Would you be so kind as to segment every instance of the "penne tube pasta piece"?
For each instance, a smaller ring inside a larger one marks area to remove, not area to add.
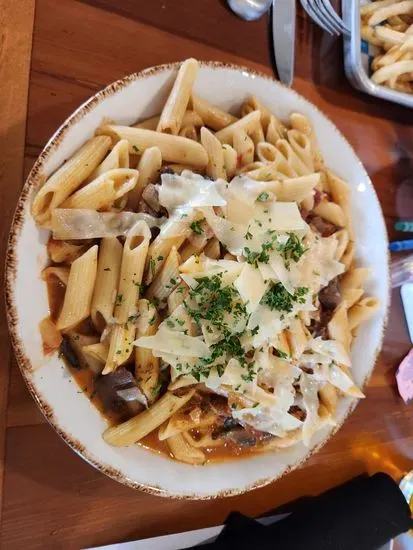
[[[77,332],[70,330],[67,333],[67,338],[69,338],[71,346],[77,358],[82,369],[89,369],[94,375],[101,374],[103,366],[102,362],[97,360],[91,356],[84,353],[84,347],[98,343],[98,337],[94,336],[87,336]]]
[[[182,411],[184,412],[179,411],[172,416],[167,423],[162,426],[159,430],[158,437],[162,441],[181,433],[190,431],[192,429],[209,427],[216,423],[217,423],[217,415],[211,411],[204,414],[201,413],[198,418],[197,415],[191,416],[188,411]]]
[[[178,135],[195,141],[198,141],[198,136],[196,128],[192,125],[188,125],[186,126],[182,126],[181,130],[180,130]]]
[[[163,161],[189,165],[193,167],[205,168],[208,162],[208,156],[202,145],[192,140],[178,136],[163,133],[150,130],[125,126],[107,125],[97,130],[98,135],[109,135],[113,140],[127,139],[129,143],[129,154],[137,153],[141,154],[147,149],[155,146],[159,148]]]
[[[339,261],[340,261],[344,254],[348,246],[349,242],[349,234],[347,230],[345,229],[341,229],[334,234],[338,242],[338,244],[335,257]]]
[[[311,212],[311,210],[313,210],[315,202],[314,197],[313,195],[309,195],[303,199],[300,204],[300,209],[307,212]]]
[[[289,343],[286,330],[284,330],[278,334],[276,338],[277,342],[276,349],[277,350],[281,352],[281,354],[284,354],[291,357],[292,351],[289,344]]]
[[[339,205],[333,202],[327,200],[323,200],[313,208],[313,212],[325,220],[333,224],[338,227],[346,227],[346,219],[345,214],[342,209]]]
[[[149,247],[145,284],[148,285],[153,281],[173,247],[179,248],[185,240],[189,232],[184,235],[165,238],[162,237],[162,233],[156,237]]]
[[[255,149],[253,140],[249,137],[245,131],[240,129],[233,132],[233,146],[237,154],[237,168],[240,168],[253,162],[254,158],[254,151]]]
[[[346,351],[349,352],[350,348],[351,338],[351,333],[349,328],[347,307],[347,303],[343,300],[336,308],[330,321],[328,324],[328,330],[330,338],[339,342],[343,345]]]
[[[55,324],[50,317],[47,317],[41,321],[39,325],[39,329],[41,336],[44,354],[47,355],[53,353],[58,350],[63,340],[62,334],[57,329]]]
[[[325,175],[326,173],[328,184],[328,188],[331,193],[332,198],[335,203],[339,205],[345,214],[348,221],[345,227],[351,228],[350,198],[350,190],[349,185],[340,178],[334,174],[331,170],[326,170]]]
[[[223,144],[222,148],[224,160],[224,167],[226,174],[226,178],[228,182],[235,176],[237,168],[237,153],[232,146],[228,144]]]
[[[286,139],[282,140],[278,140],[276,144],[277,149],[281,152],[283,156],[287,161],[289,165],[296,175],[300,176],[308,174],[315,170],[310,170],[307,166],[300,158],[293,149],[290,144]]]
[[[270,143],[266,142],[260,142],[256,147],[256,154],[258,158],[261,162],[266,164],[275,162],[279,153],[275,146]]]
[[[292,319],[289,328],[286,332],[286,336],[288,341],[288,346],[294,359],[299,359],[307,346],[308,338],[306,333],[304,329],[302,321],[299,319]]]
[[[192,93],[192,106],[194,111],[200,116],[203,121],[204,125],[215,131],[220,130],[235,122],[237,118],[227,112],[205,100],[194,93]]]
[[[340,289],[341,293],[345,292],[348,288],[363,288],[366,281],[370,274],[370,269],[361,267],[360,268],[356,268],[349,271],[343,275],[340,281]]]
[[[180,461],[189,464],[195,465],[199,465],[203,464],[206,460],[205,454],[201,450],[194,447],[180,434],[177,434],[167,439],[167,444],[170,451],[175,458]]]
[[[338,399],[337,392],[336,388],[328,381],[324,386],[319,389],[319,396],[321,401],[326,408],[330,415],[334,417],[336,412]]]
[[[128,207],[135,211],[136,211],[144,189],[150,183],[154,183],[158,180],[160,171],[162,164],[162,157],[160,149],[156,147],[151,147],[145,150],[142,155],[137,168],[139,173],[136,186],[129,192],[127,203]]]
[[[83,187],[77,191],[62,203],[62,208],[88,209],[97,210],[106,209],[119,199],[129,192],[135,187],[138,180],[138,171],[130,169],[115,169],[101,175],[95,180]]]
[[[118,289],[123,249],[122,245],[115,236],[110,238],[102,238],[100,246],[96,281],[93,294],[91,309],[91,316],[93,324],[101,333],[105,328],[113,319],[113,313]]]
[[[308,137],[310,141],[311,152],[314,166],[314,170],[318,171],[323,168],[324,163],[319,147],[318,142],[311,123],[307,117],[299,113],[292,113],[290,116],[290,123],[293,129],[298,131]]]
[[[258,143],[266,141],[265,140],[265,138],[263,130],[261,124],[258,124],[256,129],[251,130],[251,138],[255,146],[259,144]]]
[[[94,171],[85,181],[84,183],[87,184],[91,182],[106,172],[116,169],[129,169],[129,145],[127,140],[121,140],[115,145],[110,153]]]
[[[132,322],[126,322],[128,323],[114,325],[110,334],[110,343],[104,368],[101,374],[105,375],[116,370],[119,367],[128,361],[131,356],[134,349],[133,343],[136,335],[136,325]]]
[[[260,111],[260,119],[263,131],[266,132],[272,116],[270,110],[253,95],[249,95],[246,100],[243,104],[241,108],[241,113],[243,117],[253,111]]]
[[[302,201],[307,197],[313,197],[313,190],[318,184],[320,180],[320,175],[316,173],[295,178],[287,179],[282,181],[270,182],[268,185],[268,189],[272,191],[278,200],[284,202],[289,202],[293,201],[298,203]]]
[[[149,227],[144,221],[139,221],[128,233],[124,244],[120,274],[118,292],[116,299],[114,314],[117,323],[121,324],[127,323],[130,317],[136,315],[137,301],[139,298],[140,287],[142,280],[151,234]]]
[[[200,437],[195,440],[191,435],[191,434],[187,432],[183,432],[182,435],[192,447],[199,449],[202,448],[212,448],[216,447],[223,446],[225,442],[223,439],[213,439],[210,433],[201,433]]]
[[[189,401],[193,396],[196,390],[192,390],[180,397],[168,392],[149,408],[126,422],[117,426],[108,428],[103,435],[104,440],[108,443],[115,446],[126,446],[131,445],[139,441],[162,424]]]
[[[42,280],[48,282],[51,278],[55,278],[59,280],[64,286],[67,286],[69,278],[70,271],[70,267],[62,267],[52,266],[43,270],[41,276]]]
[[[136,346],[135,349],[135,377],[149,404],[152,404],[158,396],[159,390],[159,358],[153,355],[152,350]],[[136,333],[137,337],[148,336],[153,336],[157,331],[159,324],[159,317],[156,308],[152,303],[145,299],[141,299],[138,303],[137,318],[137,329]]]
[[[244,117],[231,124],[225,128],[219,131],[215,134],[222,144],[232,144],[234,135],[235,132],[244,131],[248,135],[259,126],[260,120],[260,111],[253,111]]]
[[[95,245],[72,263],[70,270],[63,306],[56,325],[58,330],[66,330],[75,326],[89,316],[91,311],[91,305],[97,270],[98,245]]]
[[[160,302],[165,302],[169,295],[179,282],[180,278],[179,266],[181,262],[180,256],[177,251],[177,247],[173,246],[166,260],[147,290],[146,295],[149,299],[154,298]]]
[[[200,241],[195,244],[191,243],[190,241],[186,241],[179,249],[179,254],[183,263],[193,255],[198,255],[202,252],[206,245],[206,242]]]
[[[189,102],[191,95],[194,81],[198,72],[198,63],[195,59],[191,58],[184,61],[181,65],[171,91],[162,111],[156,130],[162,132],[177,135],[181,127],[183,118]]]
[[[260,161],[255,161],[251,163],[242,167],[239,171],[239,173],[246,174],[250,172],[254,172],[266,166],[266,164]]]
[[[99,136],[91,139],[76,152],[73,157],[60,167],[46,182],[38,192],[33,202],[32,209],[32,214],[36,222],[40,225],[50,222],[51,215],[52,211],[63,203],[81,184],[92,173],[102,160],[109,149],[111,142],[107,136]]]
[[[200,134],[201,142],[208,154],[208,164],[206,170],[207,175],[214,180],[220,179],[226,179],[226,174],[224,166],[224,154],[222,146],[219,140],[215,137],[213,133],[205,127],[202,127]]]
[[[266,141],[275,146],[278,140],[286,138],[287,133],[287,129],[281,121],[277,119],[274,115],[271,115],[268,125],[266,133]]]
[[[85,252],[90,245],[86,243],[82,244],[74,244],[59,240],[49,239],[47,246],[47,250],[50,258],[54,263],[71,263]]]
[[[345,268],[346,271],[350,271],[353,267],[355,255],[355,251],[354,242],[350,240],[348,244],[347,248],[340,260],[340,262],[344,264]]]
[[[348,314],[348,319],[349,327],[351,331],[355,330],[361,323],[369,319],[378,311],[380,304],[379,300],[374,297],[365,297],[358,302],[349,309]]]
[[[311,173],[315,171],[312,148],[310,138],[305,134],[295,129],[287,131],[287,138],[294,152],[307,167]]]
[[[176,288],[172,291],[167,300],[168,307],[168,311],[170,314],[176,310],[184,301],[188,294],[188,287],[184,282],[180,282]]]
[[[204,123],[200,115],[196,111],[192,110],[187,110],[184,115],[182,121],[182,127],[189,126],[201,127]],[[153,117],[137,123],[132,126],[135,128],[141,128],[153,130],[156,130],[160,118],[159,114],[158,116]]]
[[[82,347],[82,351],[87,357],[91,357],[105,365],[107,360],[109,349],[107,345],[101,342],[99,342],[94,344],[90,344]]]
[[[345,290],[341,293],[341,295],[342,299],[346,301],[348,309],[349,309],[360,300],[365,291],[361,288],[349,288]]]

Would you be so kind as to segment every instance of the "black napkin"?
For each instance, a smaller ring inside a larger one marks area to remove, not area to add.
[[[210,550],[245,549],[266,550],[375,550],[396,536],[413,528],[413,522],[408,505],[396,482],[383,472],[370,477],[363,475],[328,491],[317,497],[306,498],[296,502],[290,509],[291,514],[284,519],[270,525],[264,526],[236,511],[227,518],[223,531],[213,543],[199,545],[192,548]],[[285,506],[282,511],[287,512]]]

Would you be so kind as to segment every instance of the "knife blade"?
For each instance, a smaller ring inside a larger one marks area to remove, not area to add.
[[[273,0],[272,7],[272,33],[274,56],[280,81],[288,86],[292,85],[294,74],[295,46],[296,5],[295,4],[296,0]]]

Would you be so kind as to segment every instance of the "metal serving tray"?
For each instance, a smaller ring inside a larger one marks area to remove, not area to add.
[[[345,72],[348,79],[354,87],[368,94],[396,103],[413,108],[413,95],[397,91],[391,89],[374,83],[370,78],[370,63],[374,53],[374,47],[361,39],[360,32],[360,4],[365,2],[358,0],[342,0],[342,9],[343,19],[346,25],[351,30],[350,35],[344,36],[344,52]]]

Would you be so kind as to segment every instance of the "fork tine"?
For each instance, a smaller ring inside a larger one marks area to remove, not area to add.
[[[329,13],[327,9],[323,0],[313,0],[314,8],[315,10],[316,8],[321,19],[322,18],[326,25],[328,24],[331,27],[339,34],[341,34],[342,30],[338,24],[335,20]]]
[[[350,34],[350,32],[348,28],[343,21],[336,12],[332,6],[330,2],[330,0],[321,0],[321,2],[324,6],[327,12],[330,16],[336,23],[344,34]]]
[[[320,27],[325,31],[331,35],[333,35],[337,34],[337,32],[333,30],[324,23],[324,22],[319,16],[312,6],[306,1],[308,0],[301,0],[301,4],[303,8],[310,18]]]

